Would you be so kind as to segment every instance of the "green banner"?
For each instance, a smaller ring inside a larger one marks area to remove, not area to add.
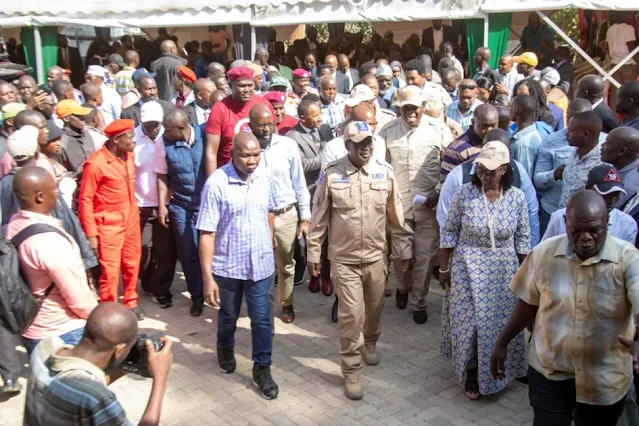
[[[50,66],[57,65],[58,50],[57,45],[57,27],[53,26],[54,27],[39,27],[42,44],[42,63],[43,69],[42,73],[46,81],[46,72]],[[32,27],[24,27],[21,32],[21,37],[24,47],[27,65],[33,68],[32,76],[37,79],[35,52],[34,36]],[[45,81],[41,83],[47,83]]]
[[[500,58],[506,51],[509,38],[512,13],[495,13],[489,15],[489,28],[488,47],[491,52],[491,59],[489,65],[492,69],[496,69]],[[484,19],[471,19],[466,21],[467,42],[469,59],[469,75],[473,76],[475,72],[475,67],[472,58],[476,50],[484,45]]]

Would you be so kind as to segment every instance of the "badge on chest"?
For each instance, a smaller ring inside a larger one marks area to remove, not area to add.
[[[335,177],[332,179],[332,183],[343,184],[350,183],[350,178],[345,176],[341,176],[339,177]]]

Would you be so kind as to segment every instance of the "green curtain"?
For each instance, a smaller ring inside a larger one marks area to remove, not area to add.
[[[46,81],[46,71],[50,67],[57,64],[57,27],[53,26],[51,27],[40,27],[40,33],[42,44],[42,55],[43,75]],[[34,38],[32,27],[24,27],[21,32],[21,37],[24,47],[27,65],[33,68],[32,76],[37,79]],[[45,81],[41,83],[47,83]]]
[[[498,64],[499,59],[506,51],[508,41],[510,33],[510,28],[512,13],[497,13],[489,15],[489,32],[488,47],[492,54],[490,64],[491,68],[496,69]],[[467,41],[469,61],[469,75],[472,76],[475,72],[475,66],[472,60],[474,53],[478,48],[483,46],[484,40],[483,41],[484,19],[468,19],[466,23]]]

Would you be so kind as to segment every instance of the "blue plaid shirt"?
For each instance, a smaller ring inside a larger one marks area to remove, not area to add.
[[[267,169],[261,166],[252,174],[248,182],[244,182],[238,175],[232,162],[218,169],[208,178],[203,190],[198,221],[196,227],[200,231],[215,233],[214,257],[212,267],[213,274],[227,278],[257,281],[267,278],[274,273],[274,259],[271,232],[268,223],[268,212],[275,209],[275,189]]]
[[[474,103],[468,111],[464,114],[460,111],[459,106],[459,100],[455,101],[448,106],[446,110],[446,116],[458,122],[461,126],[465,133],[471,126],[474,113],[475,109],[484,103],[479,100],[475,99]]]

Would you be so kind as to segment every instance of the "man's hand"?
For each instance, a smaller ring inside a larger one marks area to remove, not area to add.
[[[168,210],[166,206],[159,206],[158,209],[158,220],[160,225],[165,228],[169,228],[169,217]]]
[[[96,256],[98,256],[98,240],[97,236],[92,236],[94,237],[89,237],[87,238],[89,247],[92,249]]]
[[[425,207],[430,208],[435,208],[437,205],[440,195],[439,193],[433,193],[432,195],[427,198],[424,204]]]
[[[498,341],[493,350],[491,356],[490,362],[490,366],[492,377],[495,379],[503,380],[505,376],[504,371],[504,365],[507,355],[507,345],[501,345]]]
[[[203,287],[205,299],[208,304],[214,307],[220,307],[220,296],[219,287],[210,273],[208,276],[203,277]]]
[[[412,259],[402,259],[402,272],[408,272],[412,267]]]
[[[41,104],[45,99],[47,95],[43,90],[37,90],[27,102],[26,105],[28,109],[34,109],[40,106]]]
[[[555,169],[553,173],[554,175],[554,179],[557,181],[562,180],[563,176],[563,172],[565,168],[565,165],[561,165]]]
[[[313,277],[318,277],[320,274],[320,264],[318,263],[309,262],[307,263],[307,267],[309,274]]]
[[[298,239],[303,237],[301,236],[307,236],[308,232],[310,228],[310,222],[307,220],[303,220],[299,222],[299,226]]]
[[[633,365],[633,369],[635,373],[639,374],[639,342],[628,340],[619,335],[618,339],[628,350],[632,356]]]
[[[498,93],[509,95],[510,94],[508,89],[505,85],[497,83],[495,86]]]
[[[448,272],[439,272],[439,278],[440,286],[445,290],[449,290],[451,285],[451,280],[450,273]]]
[[[150,373],[154,380],[166,381],[173,361],[172,346],[173,343],[165,336],[159,339],[164,343],[164,347],[158,352],[156,352],[152,341],[147,339],[145,343],[148,354],[148,368]]]

